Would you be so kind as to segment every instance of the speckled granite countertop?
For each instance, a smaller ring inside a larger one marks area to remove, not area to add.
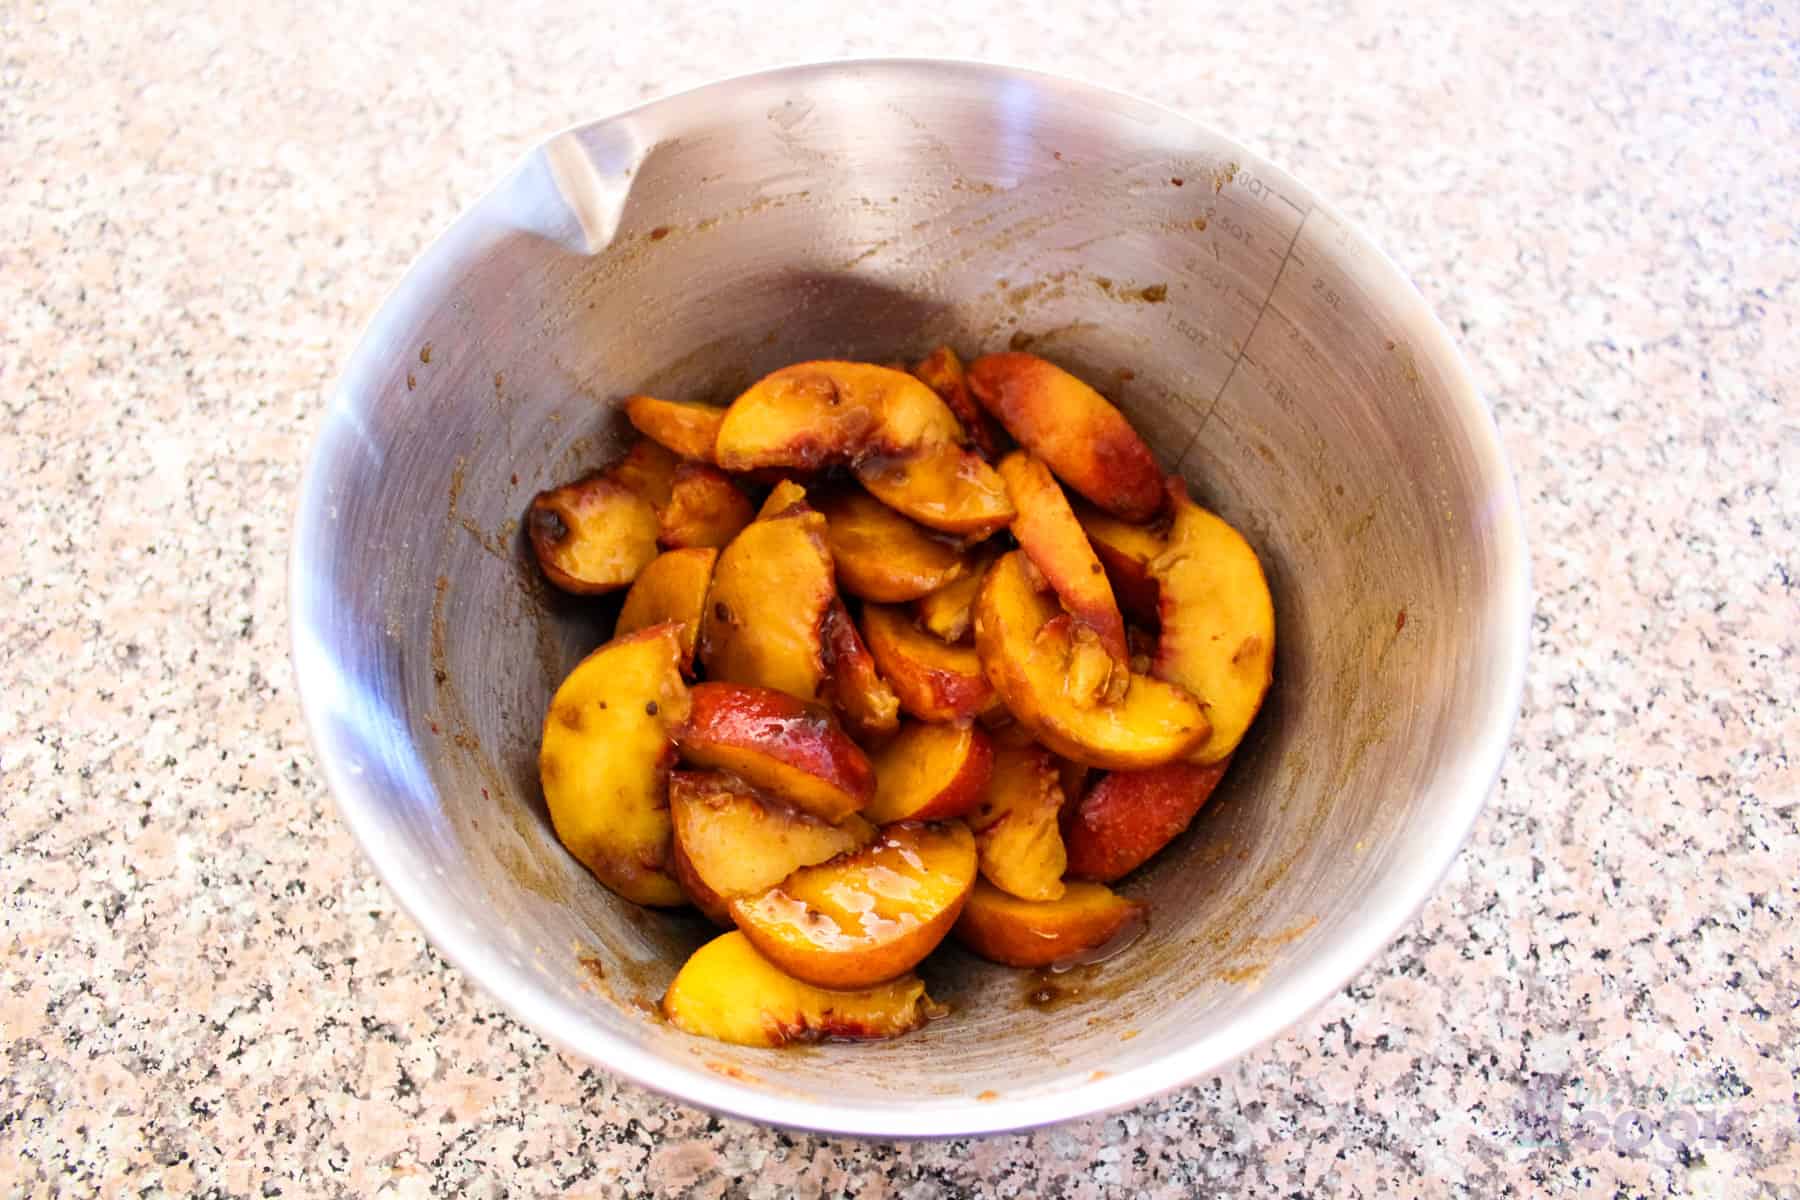
[[[1800,1195],[1800,764],[1800,551],[1800,27],[1791,4],[1697,10],[1431,5],[1398,22],[1381,6],[1287,3],[1063,15],[967,0],[945,19],[893,17],[890,5],[796,6],[748,17],[711,4],[549,6],[479,29],[475,4],[429,16],[249,5],[112,5],[108,14],[0,5],[0,588],[0,1039],[0,1189],[10,1195],[532,1195],[563,1188],[602,1194],[949,1196],[1356,1194]],[[771,1132],[674,1105],[558,1056],[435,956],[362,862],[311,764],[286,657],[283,584],[288,515],[325,389],[367,318],[415,251],[541,133],[718,75],[776,61],[882,52],[998,57],[1064,70],[1159,98],[1234,132],[1320,188],[1397,256],[1468,348],[1513,456],[1533,541],[1537,612],[1525,709],[1502,782],[1459,865],[1413,927],[1320,1013],[1228,1072],[1130,1113],[1026,1136],[896,1146]],[[1686,1152],[1639,1139],[1629,1111],[1698,1137]]]

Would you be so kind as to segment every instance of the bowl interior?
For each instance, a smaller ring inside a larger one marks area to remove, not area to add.
[[[944,63],[870,63],[799,69],[726,82],[557,137],[534,153],[430,249],[375,320],[331,405],[301,507],[294,560],[295,656],[319,751],[346,816],[384,876],[437,945],[545,1036],[589,1059],[688,1100],[767,1120],[874,1134],[954,1133],[1035,1123],[1124,1104],[1219,1066],[1321,1002],[1398,929],[1448,864],[1491,782],[1516,703],[1526,604],[1515,502],[1487,415],[1441,330],[1393,267],[1295,181],[1226,139],[1153,106],[1048,77]],[[922,972],[955,1016],[894,1042],[757,1051],[691,1039],[656,1019],[653,1006],[687,952],[712,933],[698,917],[650,913],[614,898],[559,848],[535,776],[536,736],[553,687],[608,630],[616,602],[565,599],[543,586],[519,527],[530,496],[616,454],[628,433],[616,405],[631,392],[724,402],[764,371],[809,357],[911,358],[946,340],[966,354],[1023,345],[1076,371],[1117,402],[1197,497],[1242,529],[1262,555],[1276,599],[1279,659],[1266,711],[1195,827],[1123,889],[1153,904],[1150,931],[1122,957],[1045,982],[945,949]]]

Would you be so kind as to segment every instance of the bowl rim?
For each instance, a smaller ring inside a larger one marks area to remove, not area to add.
[[[373,368],[373,333],[403,310],[415,282],[471,223],[477,210],[549,144],[709,91],[753,81],[790,79],[797,85],[849,72],[947,70],[1087,94],[1147,109],[1228,146],[1252,164],[1280,165],[1211,126],[1167,105],[1068,75],[981,59],[877,56],[810,61],[723,76],[539,138],[421,249],[361,329],[354,349],[333,385],[296,494],[288,566],[290,654],[311,749],[334,802],[375,873],[437,951],[524,1026],[564,1053],[659,1095],[764,1125],[864,1137],[906,1139],[996,1134],[1102,1115],[1137,1105],[1216,1072],[1281,1036],[1335,995],[1410,925],[1451,868],[1495,786],[1520,711],[1529,649],[1531,594],[1522,505],[1496,422],[1460,349],[1405,272],[1355,223],[1307,186],[1308,200],[1342,228],[1352,248],[1369,256],[1369,274],[1389,304],[1414,310],[1409,332],[1421,354],[1443,369],[1448,398],[1502,504],[1490,512],[1496,571],[1495,627],[1514,631],[1491,648],[1505,655],[1458,780],[1444,788],[1456,803],[1435,822],[1427,845],[1396,869],[1380,899],[1341,943],[1320,952],[1302,973],[1265,991],[1255,1014],[1228,1039],[1209,1031],[1159,1060],[1050,1094],[998,1098],[948,1097],[920,1108],[801,1098],[765,1091],[669,1057],[602,1030],[579,1041],[560,1033],[565,1002],[542,991],[534,975],[437,908],[417,880],[383,857],[375,801],[327,741],[320,685],[310,686],[302,639],[320,621],[304,550],[317,539],[331,501],[321,493],[322,451],[333,430],[334,411],[357,377]]]

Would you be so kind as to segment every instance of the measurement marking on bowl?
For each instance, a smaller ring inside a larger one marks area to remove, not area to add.
[[[1272,197],[1288,206],[1304,218],[1310,215],[1310,209],[1303,207],[1247,171],[1240,168],[1233,172],[1232,177],[1226,182],[1246,190],[1252,197],[1263,198]]]
[[[1293,250],[1312,215],[1312,210],[1305,210],[1282,254],[1280,264],[1263,297],[1248,334],[1231,348],[1232,364],[1176,461],[1178,465],[1183,462],[1196,444],[1245,358],[1245,349],[1254,339],[1293,256]]]

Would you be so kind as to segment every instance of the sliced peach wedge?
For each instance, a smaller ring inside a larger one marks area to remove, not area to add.
[[[1159,585],[1150,572],[1151,563],[1166,550],[1167,527],[1164,523],[1138,524],[1123,521],[1081,501],[1072,501],[1072,508],[1107,575],[1120,608],[1130,621],[1155,629],[1160,623]]]
[[[1163,502],[1162,474],[1152,453],[1122,413],[1086,383],[1044,359],[1027,353],[1009,352],[983,356],[968,366],[968,388],[1022,445],[1039,455],[1056,475],[1096,505],[1128,521],[1144,521],[1154,516]]]
[[[1092,630],[1113,664],[1103,695],[1095,699],[1118,700],[1128,679],[1129,655],[1123,618],[1106,573],[1062,490],[1042,461],[1028,451],[1017,451],[1004,458],[998,468],[1019,513],[1011,527],[1020,547],[1054,590],[1064,610],[1078,622]]]
[[[968,390],[966,371],[961,360],[950,346],[940,346],[912,367],[912,373],[939,395],[961,423],[978,451],[990,461],[998,457],[1003,443],[1003,436],[990,417],[976,403]]]
[[[974,953],[995,963],[1022,968],[1041,968],[1078,959],[1111,943],[1118,944],[1143,927],[1148,912],[1146,904],[1121,897],[1102,884],[1083,881],[1069,881],[1063,894],[1053,901],[1031,901],[1009,894],[983,879],[976,882],[953,931],[957,940]]]
[[[856,487],[820,493],[814,506],[826,517],[828,541],[842,590],[864,599],[893,604],[916,599],[950,583],[969,570],[969,558],[957,541],[923,528]]]
[[[775,689],[716,682],[699,683],[690,689],[688,718],[674,732],[682,759],[690,763],[725,770],[826,821],[836,823],[865,807],[875,792],[875,775],[868,757],[822,708]]]
[[[908,974],[866,989],[848,991],[827,989],[801,982],[777,968],[740,932],[727,932],[700,947],[683,966],[662,1000],[662,1011],[672,1025],[691,1034],[751,1047],[772,1047],[827,1039],[874,1039],[898,1036],[916,1029],[944,1011],[928,997],[923,982]]]
[[[657,552],[657,515],[650,502],[601,472],[536,495],[528,511],[526,526],[537,560],[549,581],[562,590],[578,594],[600,594],[626,587]]]
[[[1117,769],[1143,769],[1181,758],[1205,740],[1211,730],[1201,703],[1186,690],[1146,675],[1132,673],[1123,697],[1117,703],[1084,705],[1077,699],[1090,694],[1093,672],[1082,667],[1083,655],[1073,622],[1037,584],[1027,556],[1017,550],[1004,556],[988,571],[976,606],[975,645],[981,666],[1015,719],[1053,752],[1086,765]]]
[[[1262,567],[1249,543],[1225,521],[1190,500],[1180,479],[1171,478],[1168,491],[1174,514],[1167,551],[1153,562],[1151,572],[1160,587],[1162,632],[1153,669],[1155,676],[1187,688],[1207,702],[1211,735],[1195,749],[1195,762],[1217,762],[1233,752],[1258,712],[1271,682],[1275,642],[1274,608]]]
[[[690,700],[680,672],[680,625],[671,622],[652,626],[609,642],[585,658],[557,688],[545,719],[539,759],[540,776],[555,833],[571,853],[613,892],[643,905],[672,906],[684,903],[683,892],[669,870],[672,827],[667,805],[667,776],[676,756],[671,731],[686,718]]]
[[[1066,855],[1058,823],[1063,801],[1057,763],[1049,752],[1029,740],[1003,739],[994,752],[991,776],[967,822],[975,836],[980,874],[997,888],[1023,899],[1038,901],[1055,900],[1063,895]]]
[[[1140,771],[1117,771],[1106,774],[1067,810],[1062,826],[1070,876],[1109,883],[1135,870],[1185,830],[1213,792],[1228,765],[1229,759],[1211,764],[1176,762]]]
[[[986,533],[1005,525],[1013,515],[1002,485],[987,464],[961,445],[965,435],[954,414],[930,388],[905,372],[865,363],[818,361],[797,364],[767,375],[733,401],[718,432],[714,453],[718,465],[733,472],[779,468],[810,472],[836,465],[850,465],[875,497],[924,525],[958,534]]]
[[[928,387],[901,371],[866,363],[823,360],[796,364],[768,374],[735,399],[728,408],[714,447],[716,463],[731,472],[781,467],[808,472],[846,463],[868,453],[902,455],[928,445],[958,444],[964,434],[954,415]]]
[[[801,511],[812,509],[806,487],[790,478],[781,478],[771,487],[755,517],[758,522],[796,514]]]
[[[949,645],[915,627],[904,608],[865,603],[862,615],[863,634],[877,665],[893,689],[903,711],[923,721],[963,722],[986,712],[996,704],[996,694],[973,647]]]
[[[804,490],[784,481],[770,497],[789,501],[777,513],[765,502],[764,514],[745,528],[720,553],[702,620],[698,654],[710,679],[779,689],[804,700],[819,698],[827,675],[822,625],[837,596],[832,559],[825,538],[826,519],[806,504]]]
[[[824,637],[829,669],[827,689],[834,705],[854,734],[861,738],[878,741],[893,733],[899,725],[899,701],[892,688],[882,676],[853,619],[840,599],[834,601],[825,618]]]
[[[965,538],[980,539],[1006,526],[1016,514],[1004,486],[992,468],[976,454],[957,446],[939,445],[901,456],[874,456],[855,463],[854,473],[867,491],[877,499],[923,525]]]
[[[678,836],[670,842],[669,870],[689,902],[717,926],[727,929],[736,928],[729,910],[729,902],[711,888],[699,874],[688,857],[680,840]]]
[[[669,501],[678,460],[663,447],[652,440],[641,438],[633,442],[625,455],[608,468],[608,473],[649,500],[659,509]]]
[[[862,815],[880,825],[905,820],[932,820],[963,816],[981,800],[993,768],[994,752],[990,737],[973,725],[934,724],[908,720],[899,733],[871,757],[876,775],[876,794]]]
[[[721,924],[731,925],[728,906],[733,899],[766,891],[802,867],[815,865],[860,848],[874,838],[876,828],[858,816],[847,817],[837,825],[768,798],[741,779],[720,771],[672,771],[669,782],[669,809],[673,825],[676,875],[695,904]]]
[[[928,955],[950,930],[976,877],[975,839],[959,821],[936,823],[904,822],[888,826],[866,847],[817,866],[802,868],[765,893],[731,901],[730,914],[755,947],[776,966],[799,979],[822,987],[849,989],[869,987],[903,974]]]
[[[675,459],[654,442],[640,441],[624,457],[609,467],[533,497],[525,525],[535,554],[547,578],[560,589],[579,594],[603,594],[628,586],[642,568],[656,556],[659,527],[658,509],[668,501]]]
[[[675,622],[679,625],[683,672],[691,675],[701,619],[718,551],[709,547],[665,551],[643,568],[627,592],[616,622],[615,636],[622,636],[664,622]]]
[[[913,606],[919,624],[946,643],[962,642],[972,630],[974,604],[987,569],[999,555],[993,549],[985,547],[974,552],[967,574],[916,600]]]
[[[659,540],[666,548],[721,547],[727,544],[752,520],[754,511],[749,499],[724,473],[711,466],[684,462],[677,466],[673,474],[669,500],[658,510]]]
[[[632,395],[626,399],[624,407],[627,418],[637,431],[658,443],[682,459],[709,464],[714,461],[714,444],[726,410],[715,406],[690,402],[664,400],[644,395]]]

